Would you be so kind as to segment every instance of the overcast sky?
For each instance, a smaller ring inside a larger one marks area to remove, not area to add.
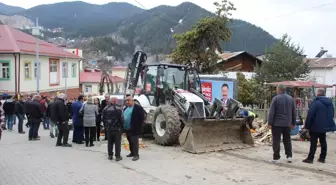
[[[322,46],[329,51],[329,53],[336,57],[336,0],[252,0],[231,0],[235,5],[237,9],[233,14],[233,18],[238,18],[249,22],[261,27],[277,38],[283,34],[288,33],[294,41],[304,47],[306,54],[311,57],[316,55]],[[35,0],[31,1],[25,0],[0,0],[2,2],[9,5],[20,6],[24,8],[29,8],[41,4],[45,4],[58,2],[71,1],[69,0]],[[176,6],[184,1],[179,0],[136,0],[149,9],[162,4]],[[216,0],[189,0],[192,2],[210,11],[214,11],[213,2]],[[85,0],[85,2],[99,4],[104,4],[109,2],[113,2],[113,0]],[[141,7],[135,0],[125,0],[124,1],[135,5]],[[118,0],[114,2],[119,2],[123,0]]]

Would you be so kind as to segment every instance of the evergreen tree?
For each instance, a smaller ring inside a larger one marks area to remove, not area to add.
[[[217,51],[222,51],[221,42],[225,41],[225,42],[229,41],[231,36],[231,32],[228,27],[228,23],[230,22],[229,16],[231,15],[231,11],[235,11],[234,5],[226,0],[222,0],[222,3],[215,2],[214,4],[217,10],[214,16],[205,18],[200,20],[191,30],[186,32],[187,33],[173,35],[177,42],[177,46],[171,55],[172,58],[175,63],[185,64],[189,62],[195,62],[196,66],[203,72],[208,72],[212,70],[211,67],[219,58]]]
[[[298,78],[304,78],[310,73],[310,69],[308,67],[308,62],[304,62],[304,52],[302,48],[298,45],[294,44],[289,36],[285,34],[278,43],[274,46],[266,50],[265,57],[262,65],[255,68],[256,76],[257,81],[262,83],[267,82],[286,81],[286,80],[290,81],[295,80]]]

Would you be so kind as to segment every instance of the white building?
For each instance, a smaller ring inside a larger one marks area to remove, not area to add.
[[[37,92],[37,88],[36,73],[37,69],[35,61],[36,61],[36,38],[8,26],[4,25],[0,25],[0,92],[7,92],[10,94],[14,94],[19,92],[22,94],[31,94]],[[67,86],[67,95],[71,98],[77,97],[79,94],[79,61],[82,59],[78,55],[68,52],[56,46],[41,40],[39,40],[39,53],[40,71],[39,87],[41,95],[51,96],[55,96],[57,92],[63,92]]]
[[[315,58],[311,59],[308,59],[309,63],[309,67],[311,70],[311,72],[309,76],[311,80],[316,81],[317,83],[330,85],[335,86],[336,82],[336,58]],[[333,88],[329,88],[328,90],[327,88],[327,96],[330,97],[334,97],[335,95],[335,91]]]
[[[86,69],[82,72],[80,72],[80,89],[83,95],[92,95],[96,96],[97,95],[101,95],[99,91],[100,89],[100,85],[102,74],[103,73],[98,70],[90,70]],[[123,86],[124,80],[123,78],[113,74],[109,76],[113,83],[113,92],[110,92],[116,94],[120,94],[125,91]],[[105,83],[104,91],[103,94],[108,92],[107,84]]]

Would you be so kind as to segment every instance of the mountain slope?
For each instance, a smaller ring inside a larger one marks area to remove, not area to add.
[[[142,46],[144,50],[154,54],[163,53],[170,53],[176,42],[171,37],[176,33],[182,33],[188,30],[202,18],[213,15],[212,13],[192,3],[183,3],[180,5],[175,7],[167,6],[160,6],[128,18],[117,24],[118,30],[123,37],[131,39],[134,45],[138,45]],[[240,20],[234,20],[228,25],[232,30],[231,42],[223,44],[226,51],[237,51],[244,50],[254,54],[264,53],[265,47],[272,45],[276,42],[276,39],[264,30],[247,22]]]
[[[140,14],[130,17],[124,20],[117,25],[118,29],[122,36],[134,42],[135,45],[141,45],[144,49],[149,48],[152,53],[168,53],[171,51],[171,47],[174,41],[172,37],[175,33],[180,33],[184,32],[188,30],[199,20],[207,16],[211,15],[211,13],[201,8],[194,4],[190,3],[183,3],[180,5],[175,7],[169,6],[160,6],[144,12]]]
[[[10,15],[18,13],[25,10],[25,9],[20,7],[7,5],[3,3],[0,2],[0,14],[6,15]]]
[[[182,33],[189,30],[201,19],[208,16],[212,16],[212,13],[192,3],[187,2],[176,6],[159,6],[149,10],[142,9],[127,3],[110,3],[103,5],[99,5],[91,4],[79,1],[67,2],[36,6],[21,13],[23,15],[33,20],[38,16],[40,25],[47,28],[53,28],[62,27],[65,32],[60,34],[73,38],[91,37],[109,35],[112,37],[100,42],[93,42],[92,49],[97,51],[102,50],[108,53],[115,53],[119,56],[132,54],[136,48],[140,47],[146,52],[150,54],[169,54],[175,46],[175,40],[172,38],[175,33]],[[229,25],[232,30],[232,34],[231,41],[223,44],[224,51],[239,51],[244,50],[254,54],[258,54],[263,53],[266,47],[272,45],[276,42],[275,38],[261,28],[241,20],[233,20]],[[121,43],[120,40],[127,40]]]
[[[37,6],[29,9],[21,13],[21,14],[33,20],[37,17],[39,17],[39,23],[43,26],[49,28],[54,28],[63,27],[67,31],[73,31],[93,25],[101,23],[112,23],[132,15],[142,12],[143,10],[137,7],[127,3],[110,3],[102,5],[91,4],[80,1],[76,1],[72,2],[65,2],[52,4],[42,5]]]

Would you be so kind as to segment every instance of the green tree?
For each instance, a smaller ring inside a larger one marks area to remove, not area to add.
[[[215,14],[211,17],[208,17],[200,20],[191,30],[186,32],[187,33],[173,35],[177,43],[177,47],[174,49],[172,54],[170,55],[174,62],[181,64],[185,64],[189,62],[195,62],[196,66],[203,72],[209,72],[212,70],[211,67],[219,58],[219,57],[216,51],[222,51],[221,42],[225,41],[229,41],[231,36],[231,32],[227,25],[230,21],[229,15],[230,16],[232,11],[236,10],[233,4],[226,0],[222,0],[222,3],[215,2],[214,4],[217,10]]]
[[[262,102],[263,98],[263,90],[261,85],[254,79],[249,79],[249,80],[245,78],[244,74],[240,73],[237,73],[238,91],[238,101],[240,101],[244,106],[249,105],[258,104]]]
[[[4,24],[0,19],[0,25],[3,25]]]
[[[257,81],[262,83],[267,82],[283,81],[290,80],[288,81],[294,80],[298,78],[305,78],[310,71],[308,67],[308,62],[304,62],[304,52],[302,48],[298,45],[294,44],[289,36],[286,34],[282,36],[282,37],[278,43],[272,47],[266,50],[264,61],[262,65],[255,68],[256,76]]]

